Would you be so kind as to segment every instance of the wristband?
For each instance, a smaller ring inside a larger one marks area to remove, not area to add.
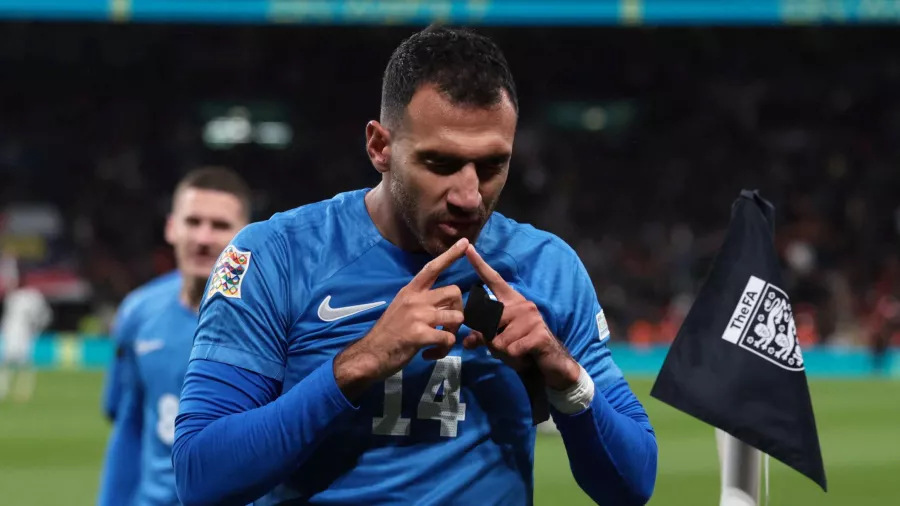
[[[579,363],[580,373],[577,383],[571,387],[563,391],[559,391],[548,388],[546,389],[548,402],[559,412],[569,415],[576,414],[586,409],[590,406],[594,396],[595,390],[595,386],[592,378],[583,367]]]

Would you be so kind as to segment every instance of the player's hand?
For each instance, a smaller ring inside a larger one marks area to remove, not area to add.
[[[467,239],[462,239],[444,253],[430,261],[408,284],[399,291],[391,303],[366,336],[343,351],[334,360],[334,372],[337,383],[347,397],[353,396],[372,383],[386,379],[400,370],[423,348],[428,348],[423,353],[424,358],[434,360],[446,356],[456,342],[456,334],[464,321],[462,295],[459,287],[454,285],[433,289],[434,284],[441,273],[465,255],[469,244]]]
[[[492,353],[515,369],[520,370],[532,361],[539,369],[548,387],[558,390],[564,390],[572,386],[579,380],[580,368],[559,340],[554,336],[545,323],[536,305],[516,291],[492,268],[486,263],[472,245],[466,249],[466,256],[480,277],[500,302],[504,303],[504,310],[500,322],[501,331],[490,343],[486,343],[480,333],[474,332],[465,338],[463,345],[470,349],[484,345],[488,346]]]

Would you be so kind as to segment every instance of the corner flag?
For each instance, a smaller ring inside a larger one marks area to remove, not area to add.
[[[669,351],[651,392],[652,396],[725,432],[793,468],[827,490],[825,473],[804,366],[789,296],[784,290],[784,283],[773,241],[775,208],[755,191],[744,190],[733,205],[731,221],[723,244],[708,276]]]

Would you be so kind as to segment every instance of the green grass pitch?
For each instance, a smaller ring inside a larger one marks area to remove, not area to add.
[[[100,414],[101,374],[88,372],[44,372],[39,377],[36,398],[29,404],[0,403],[0,503],[11,505],[90,505],[94,502],[108,429]],[[771,462],[771,506],[868,506],[900,504],[900,382],[815,380],[811,385],[831,493],[822,493],[814,484],[779,463]],[[659,476],[652,506],[690,506],[717,505],[719,484],[713,429],[648,397],[652,381],[632,378],[632,387],[645,403],[657,432],[660,448]],[[591,505],[572,479],[561,441],[555,436],[539,436],[536,457],[536,505]]]

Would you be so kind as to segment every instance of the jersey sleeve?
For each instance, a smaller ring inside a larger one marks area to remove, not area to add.
[[[563,282],[563,293],[559,294],[559,300],[564,302],[557,305],[560,309],[557,337],[563,341],[572,355],[592,377],[598,390],[602,390],[611,385],[622,377],[622,373],[613,360],[607,344],[610,338],[610,334],[605,316],[597,298],[593,284],[588,273],[580,259],[573,251],[571,273]]]
[[[218,362],[242,368],[279,381],[283,380],[287,345],[286,341],[291,320],[289,279],[289,252],[285,241],[269,222],[253,223],[242,230],[220,256],[209,278],[201,308],[191,358]]]
[[[607,344],[610,337],[607,324],[588,273],[573,251],[574,262],[569,289],[570,297],[560,296],[559,301],[570,301],[564,304],[557,336],[563,340],[572,355],[590,375],[594,383],[594,394],[589,407],[581,412],[566,414],[551,409],[553,417],[565,445],[573,476],[581,488],[596,502],[623,505],[645,505],[652,495],[655,484],[658,451],[654,433],[644,408],[629,387],[620,370],[614,362]]]
[[[124,379],[121,403],[117,408],[117,414],[108,445],[102,473],[97,506],[114,506],[130,503],[138,487],[140,479],[142,419],[142,395],[133,374],[128,374]]]
[[[123,383],[128,373],[129,361],[126,354],[130,353],[137,320],[136,310],[138,306],[135,297],[129,296],[121,303],[114,319],[111,331],[111,337],[113,342],[114,354],[104,380],[103,399],[103,411],[110,420],[115,418],[118,406],[122,397]]]

